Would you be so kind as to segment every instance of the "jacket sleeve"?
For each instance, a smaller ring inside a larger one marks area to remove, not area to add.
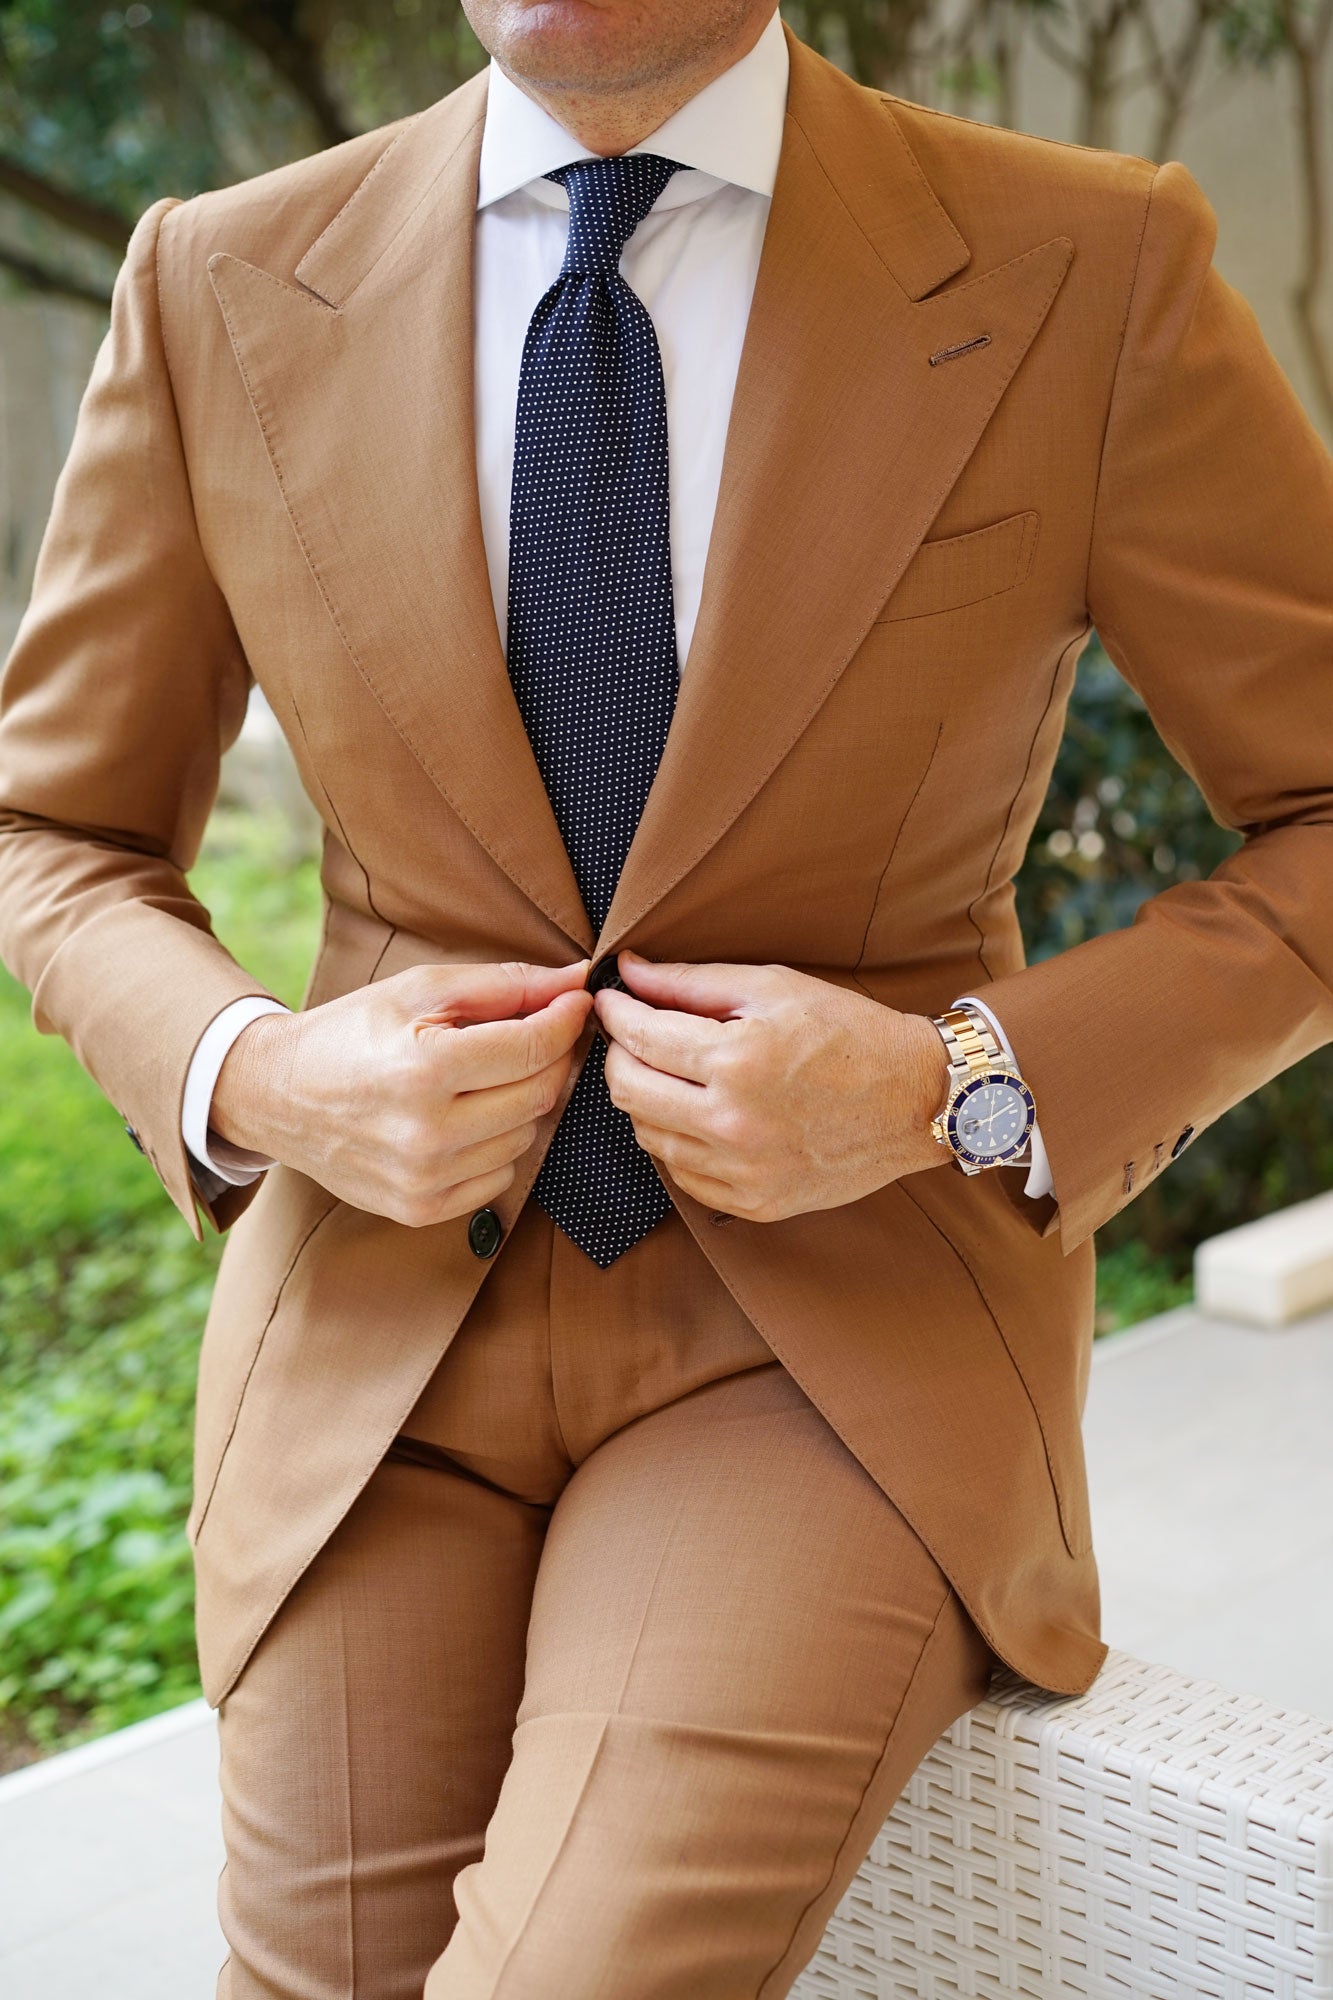
[[[158,238],[178,198],[163,197],[137,222],[114,287],[109,329],[95,357],[36,563],[33,591],[0,680],[0,957],[31,993],[36,1029],[62,1035],[121,1115],[198,1241],[203,1233],[195,1200],[220,1230],[245,1208],[255,1188],[229,1188],[209,1203],[192,1181],[181,1126],[183,1087],[193,1049],[210,1020],[231,1000],[267,991],[239,966],[212,933],[209,916],[186,883],[217,791],[220,756],[240,731],[251,681],[247,661],[198,539],[162,333],[158,284]]]
[[[1169,750],[1197,782],[1216,820],[1243,835],[1243,844],[1206,879],[1173,885],[1143,903],[1132,924],[989,984],[983,994],[1003,1020],[1037,1102],[1059,1205],[1039,1226],[1070,1251],[1128,1202],[1206,1126],[1271,1077],[1333,1038],[1333,461],[1264,340],[1252,309],[1212,266],[1217,216],[1189,171],[1171,160],[1153,177],[1105,431],[1086,582],[1087,610],[1111,659],[1143,698]]]

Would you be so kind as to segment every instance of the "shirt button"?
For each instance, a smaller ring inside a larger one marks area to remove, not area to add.
[[[1170,1158],[1175,1160],[1188,1144],[1194,1135],[1194,1128],[1188,1124],[1182,1131],[1173,1145]]]
[[[495,1211],[488,1206],[478,1210],[471,1217],[468,1228],[468,1243],[474,1254],[482,1258],[490,1258],[499,1247],[503,1232],[500,1220]]]

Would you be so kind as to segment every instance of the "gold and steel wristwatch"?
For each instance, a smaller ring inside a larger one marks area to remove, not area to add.
[[[1033,1096],[1014,1062],[1004,1053],[983,1014],[965,1004],[932,1018],[950,1056],[945,1103],[930,1125],[935,1140],[949,1149],[963,1172],[971,1175],[999,1165],[1030,1165],[1030,1137],[1037,1118]]]

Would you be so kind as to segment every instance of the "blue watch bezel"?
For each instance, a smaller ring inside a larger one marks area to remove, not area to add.
[[[1011,1071],[995,1069],[981,1072],[966,1080],[950,1100],[945,1122],[945,1129],[950,1148],[959,1159],[981,1167],[1004,1164],[1022,1152],[1030,1137],[1036,1121],[1035,1100],[1023,1080]],[[1022,1132],[1014,1142],[1002,1152],[980,1155],[970,1150],[961,1143],[957,1133],[957,1121],[960,1112],[972,1095],[983,1087],[1001,1083],[1014,1090],[1023,1099],[1026,1109],[1026,1120]]]

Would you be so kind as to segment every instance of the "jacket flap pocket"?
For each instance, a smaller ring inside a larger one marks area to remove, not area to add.
[[[887,601],[876,622],[915,617],[966,605],[1008,589],[1028,575],[1035,547],[1040,515],[1034,510],[1024,510],[971,531],[922,542]]]

